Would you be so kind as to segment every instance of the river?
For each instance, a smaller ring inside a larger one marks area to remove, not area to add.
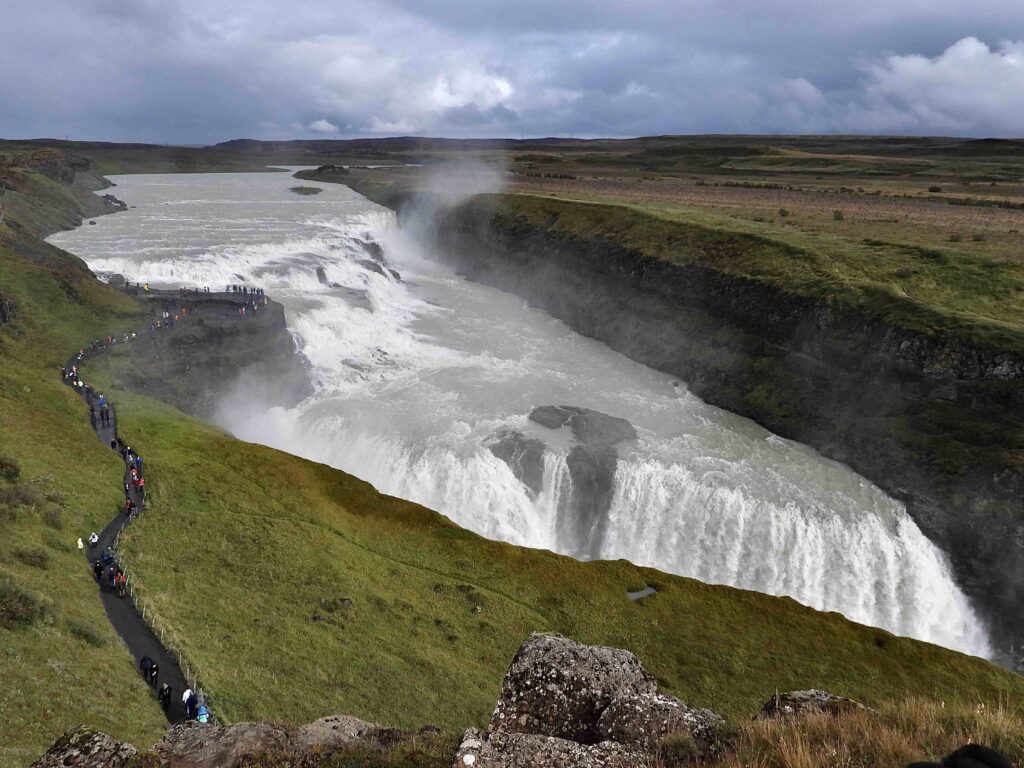
[[[300,184],[286,173],[113,176],[115,194],[133,207],[49,239],[83,258],[98,275],[117,273],[162,287],[256,284],[285,306],[288,324],[311,367],[315,393],[293,408],[268,407],[252,394],[263,389],[242,380],[215,419],[239,437],[332,465],[367,480],[384,492],[425,504],[484,536],[584,557],[618,558],[706,581],[792,597],[817,609],[839,611],[853,620],[977,655],[991,655],[987,633],[953,578],[943,553],[924,536],[900,504],[848,468],[695,397],[673,378],[641,365],[576,332],[512,295],[462,279],[398,226],[393,215],[343,186],[325,185],[318,196],[301,196],[288,189]],[[533,407],[571,404],[629,420],[639,437],[622,443],[596,549],[583,552],[563,523],[576,493],[566,461],[575,439],[566,429],[550,430],[527,418]],[[490,449],[498,437],[511,432],[546,443],[539,483],[526,484]],[[382,257],[401,279],[373,266]]]

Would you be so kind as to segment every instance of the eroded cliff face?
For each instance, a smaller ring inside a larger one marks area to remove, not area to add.
[[[1000,446],[1003,437],[1024,426],[1024,360],[1013,355],[899,329],[847,310],[699,266],[683,266],[648,257],[599,237],[581,238],[529,223],[477,200],[438,214],[432,223],[439,249],[466,277],[516,293],[581,332],[646,365],[676,375],[705,401],[752,418],[780,435],[808,444],[864,475],[904,503],[924,532],[948,552],[960,584],[984,611],[1007,663],[1022,664],[1019,644],[1024,632],[1024,472]]]
[[[127,349],[128,360],[114,368],[120,384],[128,388],[172,404],[186,412],[204,418],[212,418],[224,397],[241,388],[245,395],[268,405],[292,406],[305,397],[310,389],[305,361],[298,352],[286,323],[283,306],[270,300],[252,312],[252,297],[243,295],[190,293],[179,297],[170,292],[145,294],[140,293],[144,306],[150,310],[150,319],[139,324],[139,341]],[[164,311],[182,319],[169,328],[161,316]],[[248,308],[245,315],[238,314],[243,306]],[[161,320],[162,328],[155,329],[156,320]]]

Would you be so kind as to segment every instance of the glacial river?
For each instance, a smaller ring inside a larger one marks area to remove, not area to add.
[[[163,287],[257,284],[284,305],[290,329],[311,366],[316,393],[292,408],[269,407],[253,398],[251,382],[241,381],[216,420],[239,437],[323,462],[368,480],[383,492],[423,503],[486,537],[578,555],[578,548],[555,523],[571,505],[575,489],[566,462],[573,436],[534,424],[526,417],[536,405],[573,405],[624,418],[636,427],[639,439],[621,444],[600,548],[587,556],[625,559],[677,574],[794,598],[817,609],[839,611],[851,619],[977,655],[990,655],[987,634],[952,576],[945,557],[920,531],[901,505],[852,470],[695,397],[671,377],[636,363],[506,293],[462,279],[398,226],[393,215],[343,186],[325,185],[319,196],[298,196],[288,188],[300,184],[287,173],[116,176],[114,193],[133,208],[49,239],[81,257],[100,275],[115,273]],[[510,430],[545,442],[542,487],[529,488],[489,449],[496,436]],[[380,256],[402,277],[398,280],[369,266]]]

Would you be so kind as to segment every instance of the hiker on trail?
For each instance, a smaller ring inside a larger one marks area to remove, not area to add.
[[[133,483],[137,482],[139,476],[138,471],[132,463],[129,473]]]
[[[95,531],[90,534],[89,539],[91,549],[95,549],[95,548],[99,541],[99,536]]]
[[[149,672],[150,667],[152,666],[154,662],[148,655],[144,655],[140,660],[139,665],[140,671],[142,672],[143,678],[148,680]]]
[[[209,711],[205,704],[200,704],[197,710],[196,718],[198,722],[203,724],[208,723],[209,719]]]
[[[142,457],[137,455],[136,454],[135,461],[135,465],[141,476],[142,470]]]
[[[111,565],[108,574],[108,584],[111,590],[116,590],[117,570],[115,566]]]
[[[115,588],[119,597],[124,598],[126,594],[127,579],[122,570],[118,567],[114,582]]]
[[[195,693],[191,693],[186,703],[186,716],[190,719],[195,719],[197,715],[197,710],[198,700]]]
[[[131,498],[126,498],[124,506],[124,512],[127,516],[131,517],[134,510],[134,503]]]
[[[153,661],[149,670],[147,680],[148,684],[155,688],[157,686],[159,669],[157,663]]]
[[[111,439],[110,443],[110,447],[112,450],[116,450],[116,439]]]
[[[162,709],[166,712],[169,708],[172,695],[172,690],[168,683],[164,682],[160,686],[157,696],[158,701]]]
[[[145,489],[145,481],[144,477],[139,477],[134,481],[134,485],[137,492],[144,495]]]
[[[100,561],[103,567],[105,568],[113,562],[113,555],[111,550],[108,546],[103,552],[100,557]]]
[[[93,567],[94,577],[98,583],[101,581],[104,565],[103,567],[102,561],[98,559],[93,563]]]

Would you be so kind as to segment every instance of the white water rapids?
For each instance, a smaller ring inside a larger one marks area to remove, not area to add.
[[[463,280],[428,255],[386,212],[342,186],[325,185],[316,197],[299,196],[287,189],[300,183],[283,173],[118,176],[114,192],[134,208],[51,238],[52,243],[78,254],[99,274],[117,273],[164,287],[257,284],[285,306],[288,323],[312,368],[316,393],[291,409],[263,407],[244,380],[220,412],[219,422],[239,437],[319,460],[366,479],[385,492],[421,503],[486,536],[523,545],[572,552],[572,542],[560,541],[555,521],[575,492],[566,463],[572,435],[538,426],[525,418],[536,405],[576,405],[630,420],[640,438],[621,445],[600,557],[619,558],[707,581],[792,597],[817,609],[839,611],[854,620],[978,655],[991,653],[986,632],[950,572],[943,554],[924,537],[902,506],[850,469],[694,397],[670,377],[639,365],[503,292]],[[487,445],[503,429],[546,441],[542,488],[534,494]],[[374,253],[376,242],[401,282],[366,268]]]

